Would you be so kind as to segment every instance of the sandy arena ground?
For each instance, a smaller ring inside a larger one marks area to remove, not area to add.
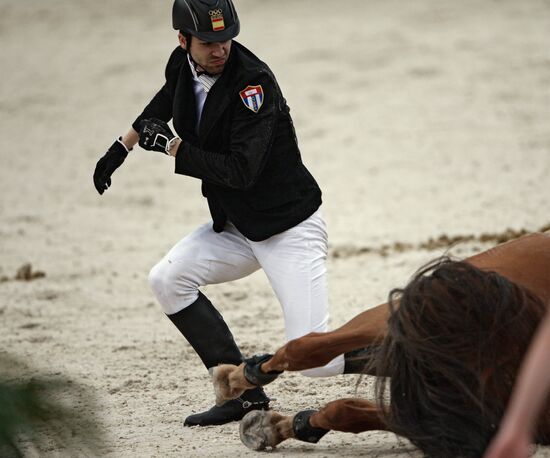
[[[197,180],[172,174],[172,159],[137,148],[114,175],[112,188],[100,198],[91,182],[96,161],[162,85],[165,62],[177,42],[170,20],[172,0],[68,1],[0,0],[0,158],[0,278],[0,350],[23,359],[32,367],[23,376],[63,373],[90,387],[99,399],[99,415],[107,435],[107,443],[92,454],[103,457],[212,457],[261,456],[240,444],[237,423],[218,427],[182,429],[182,417],[210,406],[214,398],[207,374],[190,347],[160,311],[147,284],[147,272],[174,243],[210,218]],[[443,253],[453,238],[460,242],[451,251],[461,257],[492,246],[511,234],[538,230],[550,224],[550,0],[422,0],[414,1],[382,0],[235,0],[243,24],[239,40],[271,65],[291,107],[304,160],[324,190],[323,211],[329,227],[330,252],[328,261],[333,328],[364,309],[384,301],[390,288],[402,286],[419,265]],[[240,281],[207,288],[207,293],[222,312],[246,354],[275,350],[284,341],[280,308],[262,272]],[[391,434],[375,432],[358,435],[331,433],[317,445],[285,442],[274,453],[280,457],[418,456],[412,447]],[[314,380],[288,373],[269,387],[274,409],[289,414],[354,394],[356,377],[345,376]],[[17,269],[27,262],[46,276],[25,282],[14,279]],[[62,451],[41,450],[40,457],[75,456]],[[362,383],[358,394],[369,397],[368,382]],[[550,448],[540,448],[536,457],[550,456]]]

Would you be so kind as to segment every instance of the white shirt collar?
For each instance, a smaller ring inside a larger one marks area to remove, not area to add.
[[[194,62],[192,61],[189,52],[187,55],[188,62],[193,76],[193,79],[201,84],[205,92],[208,93],[216,81],[219,79],[220,75],[209,75],[201,73],[202,74],[197,74]]]

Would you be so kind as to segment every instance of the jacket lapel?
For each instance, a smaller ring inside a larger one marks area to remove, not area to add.
[[[197,121],[196,104],[196,99],[193,89],[191,72],[187,63],[186,58],[180,72],[180,76],[175,90],[174,99],[173,122],[176,132],[183,138],[189,139],[193,138],[196,139],[196,125]]]
[[[199,135],[202,144],[206,140],[217,121],[223,114],[230,104],[231,98],[231,92],[234,85],[234,81],[237,71],[237,48],[231,50],[229,59],[223,73],[212,87],[206,99],[201,118],[199,129]]]
[[[219,81],[213,87],[206,100],[201,119],[199,129],[199,137],[203,143],[208,136],[215,125],[217,121],[222,115],[229,105],[230,98],[225,90],[220,88],[220,86],[216,87],[218,85]],[[215,88],[220,90],[215,90]]]

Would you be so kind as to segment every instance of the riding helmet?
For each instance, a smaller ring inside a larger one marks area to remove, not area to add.
[[[235,8],[231,0],[175,0],[173,7],[172,17],[173,21],[173,28],[180,31],[184,34],[189,34],[197,37],[206,42],[221,42],[229,40],[237,36],[240,30],[240,22]]]

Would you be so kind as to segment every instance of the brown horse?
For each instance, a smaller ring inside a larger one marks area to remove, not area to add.
[[[259,450],[291,438],[315,442],[330,430],[356,433],[371,430],[389,430],[408,438],[429,456],[480,456],[498,427],[514,382],[521,359],[539,322],[550,304],[550,234],[537,233],[508,242],[462,261],[438,260],[419,271],[404,289],[391,291],[388,302],[363,312],[335,331],[324,333],[312,333],[287,343],[270,358],[266,358],[254,367],[255,361],[245,362],[239,366],[223,365],[214,369],[213,380],[218,404],[236,397],[244,391],[274,378],[281,371],[297,371],[324,365],[338,355],[365,347],[378,349],[366,372],[378,375],[376,387],[377,403],[355,398],[335,400],[316,411],[299,412],[293,416],[284,416],[272,411],[250,413],[241,421],[241,438],[247,446]],[[550,411],[546,409],[538,424],[537,441],[547,444],[550,439]],[[386,377],[390,377],[390,404],[384,402]]]

